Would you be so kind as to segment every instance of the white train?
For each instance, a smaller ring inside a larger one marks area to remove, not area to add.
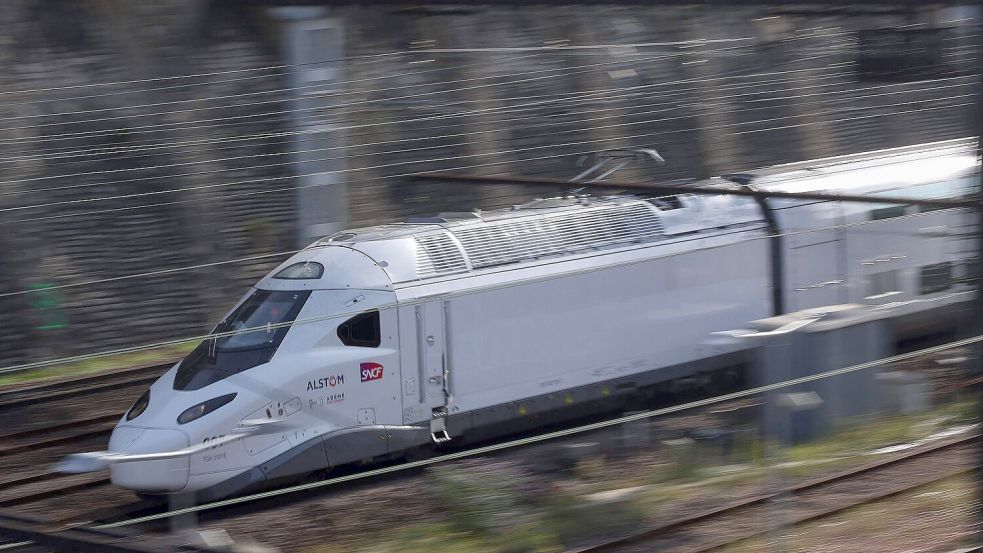
[[[499,211],[459,213],[339,233],[316,242],[287,260],[252,288],[214,330],[224,337],[206,341],[154,383],[115,427],[107,452],[72,455],[61,466],[68,472],[110,467],[113,483],[144,493],[198,492],[204,499],[227,495],[267,482],[351,463],[394,456],[449,440],[462,440],[584,412],[632,393],[663,390],[694,375],[728,375],[734,360],[700,346],[709,334],[780,312],[840,303],[890,304],[911,333],[973,295],[963,273],[975,244],[964,236],[971,221],[964,211],[952,209],[918,213],[910,206],[710,196],[683,195],[655,198],[631,196],[551,198]],[[914,197],[955,197],[971,189],[977,177],[974,140],[957,140],[775,167],[698,184],[710,186]]]

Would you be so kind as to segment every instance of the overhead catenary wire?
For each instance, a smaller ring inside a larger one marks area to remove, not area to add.
[[[168,81],[181,79],[249,72],[253,71],[286,69],[300,65],[321,65],[328,63],[390,57],[412,54],[427,53],[438,53],[431,49],[413,49],[398,51],[342,57],[317,62],[297,64],[280,64],[234,69],[159,77],[73,85],[5,91],[0,91],[0,96],[9,95],[21,95],[30,93],[109,86]],[[691,40],[635,43],[615,43],[584,45],[526,47],[526,51],[569,50],[598,50],[616,48],[640,48],[691,45],[712,44],[753,40],[753,37],[736,37],[717,39],[695,39]],[[144,92],[158,89],[139,89],[131,92]],[[486,50],[488,52],[492,52],[491,48]]]
[[[200,103],[204,101],[235,99],[264,95],[280,94],[299,91],[324,89],[324,84],[314,84],[212,96],[197,97],[179,100],[138,104],[121,105],[104,108],[83,109],[66,112],[41,113],[9,117],[7,120],[18,120],[53,117],[138,109],[189,103]],[[466,67],[466,65],[445,67],[353,79],[346,79],[332,83],[337,86],[388,79],[394,79],[446,71]],[[193,108],[185,110],[166,112],[153,112],[141,115],[152,116],[216,109],[225,109],[229,106],[214,106],[203,108]],[[355,94],[369,92],[369,88],[353,91],[323,92],[310,96],[319,97]],[[417,83],[384,89],[371,89],[371,91],[431,86],[431,83]],[[72,121],[72,124],[118,119],[120,118]],[[288,75],[287,71],[274,74],[251,78],[266,78]],[[515,61],[533,56],[516,56],[502,61],[504,62]],[[274,99],[267,102],[245,105],[260,105],[264,103],[281,103],[283,99]],[[214,83],[202,83],[197,85],[184,85],[187,86],[208,86]],[[0,104],[1,107],[18,104]],[[236,104],[237,108],[244,104]],[[131,116],[121,116],[126,119]]]
[[[186,141],[176,141],[158,146],[156,148],[171,148],[181,146],[201,145],[218,142],[234,142],[249,141],[266,138],[278,138],[316,133],[318,130],[302,130],[300,131],[288,131],[272,133],[262,133],[250,136],[230,138],[201,139]],[[539,102],[533,102],[518,106],[501,106],[472,110],[470,114],[498,112],[507,112],[518,107],[551,104],[551,99]],[[440,115],[403,119],[401,123],[429,121],[457,117],[462,114],[451,114],[449,115]],[[353,128],[371,128],[373,124],[364,124],[339,128],[341,130],[349,130]],[[671,83],[659,83],[655,85],[644,85],[647,86],[664,86]],[[599,91],[591,95],[603,94],[608,91]],[[130,148],[130,150],[139,150],[142,148]],[[683,81],[691,81],[694,79],[686,79]]]
[[[433,126],[430,128],[443,128],[466,125],[469,123],[467,122],[449,125],[437,126]],[[363,147],[373,145],[383,144],[386,142],[375,142],[377,143],[359,144],[352,145],[352,147]],[[615,108],[602,108],[597,110],[585,110],[588,111],[601,111]],[[147,177],[137,180],[143,180],[147,178],[163,178],[167,176],[163,175],[158,177]],[[227,158],[230,159],[240,159],[254,156],[240,156],[236,158]],[[282,155],[278,153],[272,154],[259,154],[256,156],[269,155]],[[15,194],[26,193],[32,192],[29,190],[27,191],[15,192]],[[413,139],[403,139],[402,141],[418,140],[415,138]],[[514,119],[504,119],[498,121],[508,121]],[[83,184],[75,186],[89,186],[89,184]],[[235,146],[220,148],[223,149],[233,148]],[[553,117],[556,115],[548,115],[542,117]],[[131,170],[140,170],[144,168],[134,168]],[[450,135],[441,135],[440,138],[443,138]],[[124,181],[109,181],[112,182],[126,182]],[[754,109],[752,108],[742,108],[742,110],[747,109]],[[400,142],[400,140],[394,140],[393,142]],[[421,140],[428,137],[421,137]],[[97,174],[100,172],[91,172]],[[505,111],[513,111],[511,110],[502,110]],[[181,164],[173,164],[177,166]],[[75,174],[72,176],[76,176],[79,174]],[[62,177],[66,175],[58,175]]]
[[[515,80],[503,83],[486,83],[447,90],[441,90],[377,99],[368,99],[351,102],[344,102],[333,105],[331,109],[347,107],[354,105],[362,105],[389,102],[417,98],[462,91],[501,86],[511,86],[519,82],[529,82],[552,78],[551,76]],[[41,138],[12,139],[0,140],[0,143],[39,142],[62,140],[73,138],[87,137],[114,132],[113,128],[108,130],[88,131],[52,135]],[[135,131],[148,133],[153,132],[162,132],[162,130],[139,131],[139,129],[151,129],[169,125],[173,126],[181,123],[163,123],[154,125],[147,125],[128,128],[129,133]],[[717,80],[731,77],[725,76],[695,78],[678,81],[674,84],[681,82],[696,82],[708,80]],[[619,60],[597,64],[589,64],[572,67],[573,69],[626,62]],[[655,83],[630,88],[634,89],[667,86],[675,83]],[[792,63],[799,63],[813,59],[820,59],[828,56],[824,54],[797,59]],[[309,108],[299,108],[293,111],[301,110],[306,111],[321,109],[320,107],[311,107]],[[483,81],[490,79],[487,77],[477,77],[470,79]],[[592,70],[586,69],[582,71],[573,72],[572,74],[588,73]],[[744,75],[749,78],[757,75]],[[564,76],[571,74],[568,70]],[[572,69],[568,66],[565,70]],[[780,74],[781,72],[773,73],[771,74]],[[636,59],[633,63],[637,63]],[[222,118],[226,120],[230,118]]]
[[[541,76],[512,80],[500,83],[484,83],[447,90],[438,90],[378,99],[365,99],[334,104],[330,109],[336,109],[359,105],[371,104],[419,98],[468,90],[505,86],[513,86],[518,83],[530,82],[553,78],[553,76]],[[57,140],[77,139],[84,137],[99,136],[116,132],[116,129],[100,129],[102,130],[84,131],[48,135],[43,138],[10,139],[0,140],[0,143],[12,144],[45,142]],[[562,71],[564,76],[588,73],[601,66],[629,63],[637,63],[637,61],[615,60],[606,62],[563,68],[533,71],[529,74]],[[321,105],[247,115],[199,120],[197,123],[249,119],[271,114],[281,114],[321,110]],[[161,132],[183,123],[177,122],[134,126],[126,129],[129,133],[138,132],[142,133]],[[5,130],[20,130],[62,124],[60,123],[42,124],[14,127],[5,127]],[[486,76],[462,80],[490,80]],[[239,103],[236,107],[247,107],[250,103]],[[186,109],[172,113],[186,113]],[[570,71],[570,69],[581,69],[577,71]],[[96,122],[97,120],[79,122]],[[119,118],[130,118],[125,115]],[[168,115],[167,111],[160,115]],[[397,89],[402,87],[392,87]]]
[[[134,279],[186,272],[224,265],[254,261],[262,259],[292,255],[303,250],[296,249],[272,253],[251,255],[228,260],[196,264],[173,268],[163,269],[135,274],[97,279],[83,282],[49,286],[42,288],[35,288],[14,292],[0,293],[0,297],[7,297],[46,291],[95,285]]]
[[[90,174],[103,174],[109,172],[126,172],[144,170],[148,167],[138,167],[136,168],[127,168],[103,171],[94,171],[75,173],[68,175],[63,174],[51,176],[31,178],[26,179],[26,181],[30,181],[45,180],[53,178],[65,178],[69,176],[80,176]],[[414,121],[440,119],[455,117],[460,117],[475,114],[475,111],[458,114],[445,115],[417,118],[412,118],[404,120],[410,122]],[[526,104],[518,106],[503,106],[493,110],[497,113],[506,113],[530,104]],[[166,146],[173,147],[187,145],[186,143],[173,143]],[[8,181],[0,184],[12,184],[16,182],[25,182],[25,179],[19,181]],[[363,125],[359,128],[371,128],[372,125]],[[475,110],[479,112],[488,112],[492,110]],[[543,105],[539,102],[534,102],[535,105]],[[151,166],[155,168],[159,166]]]
[[[757,132],[761,132],[759,131],[754,131]],[[384,153],[384,152],[383,151],[383,153]]]
[[[486,77],[481,77],[484,78],[488,78]],[[492,76],[492,78],[493,78],[493,77]]]
[[[969,85],[960,83],[926,88],[912,89],[861,96],[851,99],[871,97],[882,95],[905,94],[965,86]],[[830,91],[826,93],[820,93],[789,95],[779,97],[751,100],[743,100],[749,102],[766,102],[804,97],[841,94],[845,94],[851,91]],[[597,96],[587,98],[557,98],[550,102],[550,106],[560,106],[571,102],[578,103],[597,101]],[[635,98],[648,98],[641,93],[622,94],[616,99],[603,99],[606,103],[623,102]],[[496,111],[496,114],[533,110],[542,105],[538,103],[531,107],[527,107],[523,104]],[[720,96],[718,100],[723,100],[753,95],[767,94],[773,91],[758,91]],[[675,91],[659,97],[660,103],[665,103],[668,99],[687,96],[686,91]],[[10,162],[23,159],[44,159],[43,155],[19,156],[11,158],[0,158],[0,162]],[[40,180],[88,174],[97,174],[97,172],[55,175],[44,177],[25,179],[29,180]],[[93,152],[92,155],[125,152],[128,148],[122,147]],[[750,85],[741,85],[718,87],[720,91],[755,86],[759,86],[761,82]],[[789,90],[802,90],[821,87],[826,85],[805,85],[785,88]],[[451,117],[467,117],[474,114],[468,110],[464,112],[451,114]],[[466,122],[440,126],[432,126],[429,128],[445,128],[466,125]],[[613,108],[599,108],[592,110],[582,110],[586,113],[607,110]],[[882,87],[866,87],[856,90],[867,90],[878,89]],[[143,170],[145,168],[130,168],[125,171]],[[620,92],[616,89],[609,89],[610,93],[615,94]],[[849,99],[834,99],[829,102],[845,101]],[[228,159],[238,159],[251,156],[242,156]],[[707,107],[714,107],[721,104],[715,103]],[[492,101],[500,101],[505,99],[496,98]],[[10,184],[9,180],[0,184]],[[508,121],[512,119],[505,119],[499,121]],[[746,110],[752,108],[740,108]],[[80,155],[86,155],[83,151]],[[233,147],[222,147],[228,149]],[[353,147],[361,146],[357,144]]]
[[[344,96],[428,86],[484,80],[503,79],[525,74],[559,71],[588,67],[594,67],[668,59],[692,54],[688,52],[664,52],[647,59],[624,59],[576,66],[511,73],[487,75],[478,77],[401,85],[392,87],[352,90],[340,90],[304,95],[310,98]],[[324,85],[320,83],[268,90],[255,91],[141,104],[135,104],[60,112],[33,114],[8,117],[7,121],[76,115],[88,113],[96,113],[191,103],[199,103],[212,100],[232,99],[270,94],[323,89]],[[345,79],[332,83],[335,87],[349,84],[404,77],[463,68],[470,65],[461,65],[354,79]],[[150,112],[142,116],[157,116],[228,108],[230,106],[207,106],[176,111]],[[76,124],[133,118],[127,115],[117,117],[70,121]],[[701,51],[700,55],[712,56],[718,53],[747,47],[747,45],[706,51]],[[237,103],[235,107],[280,103],[283,99],[274,99],[267,102],[249,103]],[[536,57],[534,53],[526,56],[516,56],[497,61],[503,63]],[[45,126],[45,124],[37,124],[29,127],[4,127],[9,130]],[[633,55],[646,56],[653,56],[654,52],[637,52]],[[406,53],[417,55],[418,51]],[[623,55],[620,53],[607,55]]]
[[[595,89],[571,92],[503,97],[496,97],[495,100],[500,101],[517,100],[539,98],[549,98],[556,99],[562,97],[592,96],[596,93],[602,94],[607,93],[624,93],[630,90],[669,86],[685,82],[695,82],[697,79],[684,79],[661,83],[655,83],[627,88],[615,89],[608,87],[601,89]],[[476,100],[459,99],[445,100],[441,102],[441,106],[447,106],[472,103]],[[741,78],[746,76],[753,77],[757,75],[734,71],[718,75],[722,78]],[[398,99],[398,97],[386,97],[372,100],[372,102],[383,103]],[[51,150],[55,152],[64,152],[79,148],[72,146],[68,146]],[[459,88],[450,88],[439,92],[453,93],[458,92]],[[723,88],[729,89],[741,88],[741,85],[727,85]],[[810,71],[811,69],[787,70],[788,73],[802,71]],[[487,81],[488,77],[477,77],[472,80]],[[762,85],[772,81],[758,81],[755,85]],[[842,63],[828,65],[841,67],[848,64]],[[346,113],[358,113],[349,109]],[[427,83],[432,86],[441,83]],[[818,59],[825,56],[816,56],[813,58]],[[781,74],[785,72],[773,72],[773,74]],[[742,85],[746,87],[753,85]],[[180,127],[185,129],[190,127]]]
[[[0,368],[0,374],[23,371],[111,356],[149,350],[254,332],[260,332],[335,319],[349,317],[362,313],[362,308],[349,311],[272,324],[180,338],[136,346],[14,365]],[[794,236],[862,226],[937,214],[937,210],[903,215],[886,219],[859,221],[851,223],[842,223],[821,228],[784,231],[776,236]],[[549,280],[554,276],[541,275],[481,286],[446,293],[442,297],[449,299]],[[564,272],[568,276],[586,274],[649,262],[651,259],[635,259],[599,266],[595,266]],[[410,299],[374,306],[375,310],[411,306],[427,302],[429,298]],[[777,235],[764,234],[744,238],[745,242],[771,239]],[[668,258],[691,254],[695,249],[669,253],[659,258]],[[728,247],[734,244],[719,244],[700,247],[699,252]],[[682,242],[706,239],[706,235],[686,237],[673,242]],[[763,230],[762,222],[746,224],[748,230],[754,229]],[[654,244],[635,245],[633,249],[647,248]],[[967,291],[954,293],[950,295],[971,294]],[[912,203],[918,203],[918,199],[911,199]]]
[[[77,213],[71,213],[2,221],[0,221],[0,226],[25,222],[60,219],[70,217],[138,210],[148,208],[199,202],[198,198],[174,201],[113,208]],[[479,168],[560,158],[590,153],[596,150],[584,150],[579,152],[565,152],[557,154],[518,159],[511,161],[501,161],[478,164],[474,164],[442,169],[442,171],[449,171]],[[327,186],[331,184],[310,184],[308,185],[295,186],[273,189],[266,188],[256,191],[221,195],[217,199],[258,195],[322,186]],[[384,175],[375,178],[379,180],[417,176],[418,172],[410,172],[391,175]],[[799,180],[810,178],[810,176],[786,177],[777,182],[787,183]],[[934,149],[943,151],[947,151],[951,148],[943,146]],[[894,163],[888,159],[883,165]],[[268,179],[256,179],[257,183]]]
[[[2,208],[0,212],[7,212],[104,201],[168,194],[194,190],[221,188],[256,181],[254,180],[210,184],[164,190],[131,193],[91,198],[84,198]],[[347,168],[334,173],[348,173],[421,163],[431,163],[453,159],[485,156],[588,144],[595,142],[593,139],[570,142],[527,147],[501,151],[480,152],[455,156],[447,156],[422,160],[403,161],[365,167]],[[888,116],[969,106],[973,103],[960,103],[942,106],[935,106],[910,110],[895,111],[884,114],[875,114],[829,120],[815,121],[757,129],[733,131],[733,134],[746,134],[811,125]],[[702,130],[735,126],[744,126],[756,123],[769,122],[823,114],[839,113],[845,110],[831,110],[822,113],[800,114],[764,119],[752,122],[728,123],[701,127]],[[668,134],[681,131],[674,130],[637,134],[620,138],[624,139],[634,139]],[[640,121],[630,123],[617,123],[605,126],[594,126],[592,129],[620,127],[640,124]],[[281,177],[268,177],[269,181],[300,177],[299,174]],[[917,101],[897,103],[891,107],[925,103],[920,100]],[[951,97],[946,99],[954,99],[972,97],[973,93]],[[305,176],[313,176],[320,173],[312,173]]]
[[[212,81],[190,83],[165,87],[121,90],[109,93],[81,96],[59,97],[3,104],[8,105],[55,102],[125,94],[134,94],[197,86],[204,86],[287,74],[289,70],[308,65],[320,66],[329,63],[340,63],[352,61],[365,62],[367,58],[378,59],[400,56],[417,56],[421,54],[452,53],[463,53],[459,50],[438,52],[434,49],[413,49],[394,52],[336,58],[318,62],[269,65],[251,68],[234,69],[210,72],[144,79],[85,84],[9,91],[1,91],[0,95],[23,95],[32,93],[81,88],[87,88],[191,78],[258,71],[275,71],[274,73],[257,77],[245,77]],[[650,56],[653,52],[639,52],[636,48],[660,46],[690,47],[753,40],[753,37],[737,37],[728,39],[696,39],[689,41],[637,44],[612,44],[578,45],[563,47],[526,47],[523,51],[536,52],[548,51],[552,55],[574,53],[578,55]],[[446,68],[378,77],[385,78],[442,70]],[[470,49],[470,53],[507,53],[496,52],[491,49]],[[709,51],[700,51],[700,55],[710,55],[732,49],[718,49]],[[788,41],[816,38],[810,34],[786,39]],[[824,38],[832,40],[838,35],[843,35],[847,33],[824,34]],[[527,56],[519,56],[505,59],[520,59],[536,56],[534,53]],[[753,45],[743,44],[733,48],[746,48]],[[371,79],[359,79],[342,82],[359,82]],[[839,39],[839,43],[848,43]]]
[[[524,75],[566,71],[568,68],[558,67],[497,76],[469,78],[410,84],[366,90],[319,92],[305,95],[306,99],[345,96],[421,87],[432,87],[441,85],[481,80],[504,79],[518,75]],[[77,111],[14,117],[7,119],[12,120],[39,117],[67,116],[96,111],[118,111],[191,102],[200,103],[205,101],[233,99],[256,93],[242,93],[130,106],[124,106]],[[260,105],[285,103],[286,99],[278,98],[270,100],[257,102],[238,102],[232,105],[196,107],[170,111],[159,111],[141,115],[145,116],[162,116],[228,109],[232,107],[238,109]],[[201,120],[207,122],[243,119],[321,109],[320,107],[311,107],[262,112],[255,114]],[[130,114],[117,116],[69,121],[72,125],[132,119]],[[629,63],[637,63],[637,60],[615,60],[573,67],[568,69],[591,67],[592,68]],[[3,130],[16,130],[60,126],[65,123],[37,123],[25,126],[4,127]],[[299,90],[317,90],[325,88],[322,83],[281,89],[276,92],[289,92]],[[448,93],[442,90],[420,94],[423,95]],[[363,80],[392,78],[396,76],[388,75],[383,77],[375,77]],[[418,95],[409,95],[392,99],[404,99]],[[667,55],[650,59],[666,59]],[[347,83],[343,81],[333,85],[339,86]],[[376,102],[385,100],[369,100],[366,102]],[[450,68],[440,68],[441,72]],[[102,130],[86,132],[106,132]]]
[[[466,136],[482,134],[507,132],[501,129],[492,129],[434,136],[397,139],[385,141],[269,153],[253,154],[224,158],[210,159],[209,163],[215,163],[248,159],[290,156],[300,154],[341,149],[363,148],[382,145]],[[192,173],[155,175],[118,180],[93,182],[53,187],[45,187],[14,191],[0,191],[0,196],[9,195],[21,195],[41,192],[136,182],[166,178],[174,178],[274,166],[279,164],[239,166]],[[56,178],[64,178],[122,172],[139,171],[200,165],[200,161],[191,161],[122,169],[84,172],[0,182],[0,185],[10,185]],[[450,145],[442,145],[376,152],[366,154],[348,154],[343,158],[358,157],[369,155],[385,155],[445,147]],[[658,113],[691,107],[687,105],[675,105],[659,109],[639,112],[631,112],[633,116],[654,113]],[[615,111],[623,107],[606,107],[596,109],[580,110],[578,114]],[[621,117],[619,114],[604,117],[578,119],[577,123]],[[488,120],[485,123],[499,123],[517,120],[527,120],[527,117]],[[331,158],[311,158],[298,160],[299,163],[340,159],[341,157]],[[556,123],[543,123],[524,128],[536,128],[548,126],[569,124],[567,121]],[[562,115],[550,114],[542,118],[556,118]],[[742,108],[736,111],[752,110],[757,108]],[[460,123],[448,126],[461,126],[469,123]],[[719,104],[713,104],[705,107],[714,107]],[[453,145],[462,145],[467,143],[458,143]]]
[[[260,94],[266,94],[317,87],[321,85],[304,85],[299,87],[291,87],[270,91],[256,91],[237,94],[180,100],[147,104],[138,104],[86,110],[17,116],[12,117],[7,120],[16,120],[29,118],[50,117],[126,109],[131,109],[191,102],[200,102],[204,100],[242,97]],[[439,71],[449,69],[443,68],[358,79],[340,80],[339,85],[358,82],[362,82]],[[740,46],[704,51],[699,51],[700,55],[710,56],[719,53],[748,47],[745,44]],[[318,94],[314,96],[330,96],[366,93],[365,89],[356,91],[335,91]],[[445,82],[462,82],[470,80],[483,80],[505,78],[510,75],[491,75]],[[692,55],[691,51],[666,53],[654,59],[666,59],[682,55]],[[373,89],[373,91],[395,89],[420,86],[433,86],[435,83],[421,83],[381,89]],[[633,60],[629,59],[606,62],[600,65],[623,63],[637,63],[644,60]],[[191,111],[211,109],[222,109],[227,106],[213,106],[215,107],[195,108]],[[167,113],[183,113],[189,110],[184,110],[180,112],[160,112],[144,115],[159,115]],[[95,119],[85,121],[75,121],[75,123],[96,121]],[[635,53],[639,55],[652,55],[652,53]],[[619,50],[625,47],[612,47],[610,49]],[[532,56],[520,56],[512,59],[519,59]],[[621,56],[623,52],[619,51],[613,55]],[[789,40],[798,40],[805,37],[797,37]],[[118,118],[126,118],[129,116],[122,116]],[[410,52],[414,54],[419,52]]]
[[[189,103],[198,103],[209,100],[230,99],[259,95],[280,93],[305,90],[317,90],[324,87],[320,84],[311,84],[265,91],[257,91],[152,103],[117,106],[106,108],[101,108],[9,117],[8,120],[16,120],[74,115],[86,113],[94,113]],[[502,79],[516,75],[504,74],[453,80],[434,83],[424,83],[410,84],[371,90],[375,92],[479,80]],[[373,77],[343,80],[333,84],[340,85],[401,77],[448,70],[454,68],[443,67],[431,69]],[[581,67],[616,65],[626,63],[637,63],[644,60],[621,59],[579,66],[523,72],[517,74],[529,74],[552,71],[567,71]],[[217,109],[225,109],[229,106],[207,106],[174,111],[154,112],[143,116],[165,115]],[[339,90],[327,92],[318,92],[307,97],[327,97],[363,94],[369,90],[358,90],[352,91]],[[125,119],[132,117],[124,115],[115,117],[90,119],[71,122],[76,124]],[[237,108],[248,106],[283,102],[279,99],[250,103],[236,103]],[[658,54],[650,60],[667,59],[685,54],[676,52]],[[6,127],[7,130],[23,129],[53,125],[58,125],[62,123],[42,124],[20,127]],[[533,57],[529,55],[510,58],[515,60]],[[711,57],[713,51],[704,53]],[[652,52],[643,55],[652,56]]]
[[[149,206],[134,206],[104,210],[106,212],[112,212],[132,209],[136,209],[142,207],[151,207],[155,205],[166,205],[186,203],[192,200],[185,200],[174,202],[166,202],[162,204],[152,204]],[[233,196],[245,196],[259,194],[263,194],[276,191],[293,189],[298,188],[304,188],[304,186],[299,187],[292,187],[284,189],[272,190],[264,189],[264,190],[232,195]],[[472,168],[480,166],[488,166],[500,164],[502,162],[494,162],[485,164],[462,166],[451,170],[457,169]],[[540,156],[536,158],[529,158],[526,160],[545,159],[565,156],[569,154],[562,154],[547,156]],[[791,181],[808,177],[795,177],[793,178],[786,178],[776,182]],[[38,219],[57,218],[65,217],[69,215],[57,215],[53,216],[40,218]],[[407,176],[407,174],[400,174],[381,178],[391,178]],[[942,146],[936,148],[944,151],[948,150],[949,146]],[[883,164],[887,164],[894,163],[889,158]],[[895,155],[908,155],[906,154],[892,154]],[[31,292],[31,290],[22,292],[25,293]],[[916,198],[911,201],[919,201]]]
[[[644,97],[644,92],[627,92],[625,88],[620,89],[607,88],[578,92],[491,98],[492,102],[503,102],[517,99],[552,98],[547,102],[535,102],[496,108],[495,113],[508,113],[521,110],[531,110],[541,106],[574,102],[578,103],[602,101],[610,102],[622,99]],[[55,159],[126,153],[135,151],[140,152],[192,144],[188,142],[170,141],[161,143],[146,142],[122,146],[99,146],[86,149],[73,146],[61,148],[49,149],[50,153],[1,157],[0,162],[14,162],[24,160]],[[726,85],[716,88],[720,90],[757,87],[779,81],[771,80],[742,85]],[[445,118],[465,117],[482,113],[490,110],[468,110],[441,116]],[[244,140],[276,138],[283,139],[290,135],[281,134],[274,136],[262,133],[258,135],[248,135],[239,139]],[[658,83],[642,86],[643,88],[660,87],[681,83],[681,80],[667,83]],[[668,97],[685,96],[687,90],[664,93],[662,98]],[[446,106],[475,102],[470,100],[457,100],[442,103]],[[606,95],[620,95],[615,99],[601,99]],[[744,94],[766,94],[772,91],[758,91]],[[236,148],[239,146],[220,146],[219,150]],[[321,116],[311,116],[306,118],[311,122]],[[789,70],[788,73],[806,70]],[[847,73],[841,73],[830,76],[841,76]],[[733,75],[732,78],[740,78],[742,75]],[[142,156],[151,155],[143,152]],[[208,128],[206,124],[200,128]],[[217,139],[212,142],[222,142]],[[201,143],[195,140],[194,144]],[[893,86],[886,84],[882,86]]]
[[[280,256],[292,255],[304,250],[298,249],[273,253],[247,256],[220,261],[145,272],[73,283],[21,290],[12,292],[0,293],[0,298],[29,294],[61,289],[80,287],[168,274],[172,274],[223,265],[233,264]],[[808,229],[784,232],[779,236],[790,236],[815,232],[849,228],[875,223],[877,221],[861,221],[861,222],[845,224],[817,229]],[[889,220],[901,220],[928,215],[930,212],[920,212],[891,218]],[[270,190],[261,190],[241,194],[246,195],[267,194]],[[192,202],[197,200],[184,200],[176,202],[167,202],[167,205]],[[912,202],[932,198],[911,198]],[[105,211],[112,212],[129,208],[116,208]],[[892,235],[900,235],[905,233],[887,232]],[[681,196],[688,193],[684,190],[680,190]],[[291,190],[302,187],[290,187],[285,190]],[[911,236],[921,236],[917,232]],[[324,186],[322,185],[306,185],[309,186]]]
[[[96,213],[102,213],[126,211],[158,206],[179,204],[189,202],[190,200],[166,202],[152,204],[148,204],[81,213],[76,215],[86,215]],[[31,221],[56,219],[73,216],[77,214],[62,214],[60,215],[55,215],[14,220],[5,222],[0,222],[1,225]],[[268,189],[246,193],[234,194],[230,196],[246,196],[273,192],[306,188],[318,185],[306,185],[304,186],[299,186],[276,189]],[[490,162],[492,163],[475,164],[453,168],[445,168],[441,170],[451,170],[491,166],[507,164],[511,162]],[[553,159],[570,155],[575,155],[568,152],[564,153],[517,160],[519,162],[548,159]],[[381,179],[401,177],[413,174],[414,173],[405,173],[401,174],[378,177]],[[687,129],[685,129],[675,132],[683,132]],[[580,153],[589,153],[589,151],[584,151]]]
[[[181,200],[170,202],[164,202],[156,204],[147,204],[139,206],[132,206],[103,210],[99,213],[127,211],[149,207],[187,203],[192,200]],[[247,196],[319,186],[316,184],[272,189],[235,194],[231,196]],[[508,162],[491,162],[482,164],[474,164],[444,169],[449,170],[467,169],[500,165]],[[0,223],[0,225],[16,223],[33,220],[58,219],[74,215],[72,214],[57,215],[27,219],[16,220],[5,223]],[[563,153],[518,160],[521,162],[565,157],[572,154]],[[404,173],[394,175],[379,177],[380,179],[395,178],[410,176],[415,173]],[[782,179],[778,182],[788,182],[805,178],[801,176]],[[884,165],[892,163],[889,156]],[[949,148],[943,146],[939,148],[944,151]],[[581,153],[590,153],[589,149]],[[85,215],[92,212],[80,214]]]
[[[763,129],[766,130],[768,129]],[[565,153],[564,155],[566,155]],[[865,109],[866,109],[866,108],[865,107]],[[756,130],[756,132],[757,132],[757,131]]]
[[[160,202],[96,210],[78,213],[66,213],[4,221],[0,221],[0,226],[26,222],[52,220],[74,217],[112,213],[117,213],[125,211],[133,211],[158,207],[178,205],[193,203],[200,203],[200,199],[187,199],[165,202]],[[268,194],[302,189],[319,187],[329,185],[322,183],[309,184],[278,188],[265,188],[258,190],[221,195],[218,199],[238,198],[243,197]]]
[[[187,173],[154,175],[141,177],[12,191],[0,191],[0,196],[21,195],[51,191],[94,187],[162,179],[168,179],[279,166],[298,163],[305,163],[370,156],[388,156],[393,154],[466,145],[471,142],[459,142],[451,144],[442,144],[390,151],[382,151],[323,158],[306,158],[275,163],[232,167]],[[427,138],[406,138],[380,142],[257,154],[211,159],[209,163],[216,163],[248,159],[278,157],[290,157],[302,154],[334,150],[343,150],[398,143],[423,141]],[[199,160],[134,168],[85,172],[0,182],[0,186],[32,181],[102,174],[200,165]],[[839,100],[799,102],[798,106],[857,100],[897,94],[911,93],[963,86],[958,84],[923,89],[889,92],[856,96]],[[658,109],[645,111],[632,111],[631,116],[645,115],[680,110],[695,107],[705,110],[726,105],[722,102],[707,104],[676,104]],[[510,132],[506,129],[491,129],[439,135],[440,139]],[[578,118],[577,123],[610,119],[627,119],[621,113],[606,116],[587,118]],[[621,107],[607,107],[592,109],[581,109],[578,114],[619,111],[627,108]],[[523,130],[543,128],[555,125],[568,125],[567,120],[553,123],[541,123],[524,127]],[[522,117],[491,120],[485,122],[491,124],[529,119]],[[763,109],[758,107],[745,107],[730,110],[730,114]],[[662,122],[687,118],[691,116],[681,116],[674,118],[643,121],[642,123]],[[580,132],[586,129],[573,129],[550,133],[550,135]],[[856,106],[846,110],[875,109],[882,106]],[[818,96],[809,93],[784,97],[788,98]],[[817,113],[809,113],[787,117],[812,117]],[[561,116],[550,114],[542,118],[555,118]],[[771,110],[777,106],[767,106]],[[664,106],[667,102],[659,102]],[[948,97],[939,100],[954,98]]]

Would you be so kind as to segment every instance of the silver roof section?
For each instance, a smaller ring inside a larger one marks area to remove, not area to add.
[[[770,189],[781,189],[781,177],[793,174],[801,175],[811,173],[818,174],[833,174],[847,172],[866,167],[882,167],[910,160],[931,159],[942,159],[954,156],[976,155],[976,137],[954,139],[903,147],[884,149],[771,166],[732,176],[747,176],[754,184],[761,184]]]
[[[627,196],[589,197],[572,196],[537,200],[507,209],[410,219],[419,223],[400,223],[340,232],[318,241],[311,246],[342,245],[358,249],[383,264],[395,284],[542,259],[559,257],[659,241],[680,234],[729,225],[760,221],[761,216],[752,200],[728,196],[705,198],[689,196],[673,202]]]
[[[489,267],[545,257],[569,254],[659,239],[663,236],[663,226],[657,209],[647,202],[632,199],[586,202],[581,206],[544,209],[542,213],[530,216],[497,218],[480,224],[451,227],[450,231],[460,242],[468,256],[474,269]]]

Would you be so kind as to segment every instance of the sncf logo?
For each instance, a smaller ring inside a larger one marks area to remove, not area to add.
[[[361,382],[365,382],[382,378],[384,369],[383,365],[372,362],[360,363]]]

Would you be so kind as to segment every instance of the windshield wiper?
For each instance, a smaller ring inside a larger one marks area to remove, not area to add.
[[[209,364],[214,365],[217,363],[217,343],[218,337],[214,335],[222,333],[227,325],[224,321],[218,325],[213,332],[213,336],[209,339],[208,350],[208,360]]]

